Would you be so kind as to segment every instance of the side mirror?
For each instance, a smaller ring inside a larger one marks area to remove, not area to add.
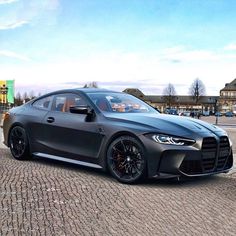
[[[88,106],[74,106],[70,107],[70,112],[73,113],[78,114],[82,114],[86,115],[85,121],[89,122],[93,121],[93,120],[95,117],[95,113],[93,109],[92,109]]]
[[[92,110],[87,106],[71,106],[70,108],[70,112],[73,113],[79,114],[83,114],[87,115],[89,110]]]

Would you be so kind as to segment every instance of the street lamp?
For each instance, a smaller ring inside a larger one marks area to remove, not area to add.
[[[219,100],[215,99],[215,112],[216,120],[215,124],[217,125],[218,123],[218,119],[219,115],[218,110],[218,101]]]

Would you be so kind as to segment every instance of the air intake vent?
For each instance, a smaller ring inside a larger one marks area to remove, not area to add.
[[[219,170],[223,169],[226,163],[228,157],[230,153],[230,146],[228,138],[225,136],[224,136],[220,138],[220,144],[218,160],[217,166],[217,170]]]
[[[208,137],[210,138],[205,138],[203,139],[202,148],[202,164],[204,172],[212,171],[214,168],[216,159],[217,145],[216,139],[214,138]]]

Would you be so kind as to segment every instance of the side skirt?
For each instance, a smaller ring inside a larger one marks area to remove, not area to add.
[[[95,164],[81,161],[73,160],[75,159],[70,159],[58,156],[48,154],[37,152],[33,153],[34,156],[42,157],[55,160],[61,161],[69,163],[76,164],[84,166],[89,167],[100,169],[102,169],[102,166]]]

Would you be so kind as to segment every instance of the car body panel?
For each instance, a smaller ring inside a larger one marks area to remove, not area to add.
[[[99,125],[95,122],[85,122],[86,115],[80,115],[68,113],[49,111],[43,120],[43,130],[44,136],[42,144],[47,150],[47,154],[58,155],[62,152],[68,153],[68,155],[75,154],[82,157],[87,157],[98,158],[100,147],[104,137],[99,131]],[[52,116],[55,120],[53,123],[48,123],[47,119]]]

